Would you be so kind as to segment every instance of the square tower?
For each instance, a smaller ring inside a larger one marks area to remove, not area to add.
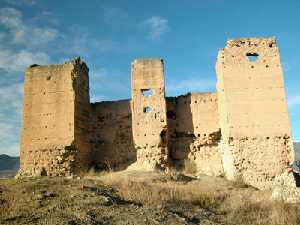
[[[294,158],[294,154],[291,136],[291,131],[286,98],[283,74],[280,59],[280,55],[274,38],[245,38],[236,40],[228,40],[226,48],[219,51],[216,67],[217,75],[218,108],[222,135],[222,143],[223,165],[226,175],[230,179],[243,178],[245,182],[262,189],[279,184],[290,185],[294,185],[291,171],[291,167]]]
[[[69,175],[86,171],[89,167],[91,155],[89,141],[88,137],[89,133],[89,124],[90,108],[88,66],[78,58],[61,65],[56,65],[42,66],[34,65],[26,69],[24,85],[23,124],[21,135],[21,145],[20,156],[21,166],[19,174],[25,176],[32,176],[47,175],[52,176]]]
[[[168,160],[167,137],[167,115],[165,95],[164,68],[163,60],[159,59],[144,59],[140,60],[135,60],[132,64],[132,123],[134,144],[137,151],[137,159],[136,166],[145,169],[153,170],[154,169],[161,169],[165,168]]]

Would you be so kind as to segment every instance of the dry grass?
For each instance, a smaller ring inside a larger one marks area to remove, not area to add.
[[[250,186],[248,185],[244,182],[244,181],[243,177],[239,176],[241,177],[237,177],[232,183],[234,187],[239,188],[247,188]]]
[[[188,174],[196,174],[197,172],[197,166],[195,162],[191,160],[185,160],[185,173]]]
[[[83,175],[86,177],[90,177],[101,176],[112,173],[113,171],[111,169],[105,170],[98,170],[93,167],[92,167],[88,172]]]
[[[210,215],[209,219],[217,224],[240,225],[293,225],[300,224],[300,206],[271,201],[269,192],[259,191],[250,187],[246,187],[242,181],[236,182],[229,182],[222,178],[217,178],[202,176],[196,180],[187,180],[177,174],[164,174],[144,172],[98,173],[91,170],[85,179],[78,179],[51,178],[16,180],[1,180],[0,185],[0,224],[81,224],[123,224],[124,218],[132,224],[142,224],[145,217],[169,218],[170,222],[164,224],[183,224],[174,222],[178,217],[170,217],[166,215],[174,215],[175,210],[185,217],[192,219],[196,216],[201,222],[207,214],[201,214],[201,218],[198,213],[204,211]],[[113,190],[111,186],[116,187],[118,194]],[[114,218],[114,222],[108,223],[110,219]],[[112,203],[108,205],[107,198]],[[175,181],[174,177],[181,178]],[[161,217],[163,210],[165,214]],[[123,199],[127,200],[125,204]],[[158,209],[160,205],[162,210]]]
[[[271,201],[269,192],[258,191],[253,188],[246,186],[242,180],[234,182],[228,182],[221,178],[215,178],[218,180],[207,182],[210,179],[216,179],[214,178],[207,178],[202,181],[193,181],[186,183],[172,181],[160,182],[156,177],[152,178],[148,175],[143,176],[144,178],[133,178],[134,176],[115,173],[109,173],[99,178],[106,184],[117,187],[120,195],[125,199],[145,204],[163,204],[172,202],[189,204],[198,207],[204,208],[213,212],[220,216],[220,221],[227,224],[260,225],[293,225],[300,224],[299,206],[286,204],[281,202],[277,202]]]
[[[44,178],[40,180],[35,179],[17,180],[13,180],[1,181],[1,187],[9,187],[2,191],[6,194],[2,197],[5,199],[2,206],[0,203],[0,218],[11,218],[13,222],[19,218],[26,218],[26,222],[29,224],[36,220],[37,216],[34,214],[38,211],[45,219],[44,223],[43,221],[38,224],[57,224],[62,217],[56,215],[57,218],[50,216],[54,209],[58,210],[61,214],[65,213],[75,217],[80,217],[80,207],[77,202],[78,209],[75,210],[70,208],[71,205],[75,205],[75,200],[69,197],[82,194],[77,189],[70,186],[71,181],[64,179],[52,179]],[[51,223],[50,219],[57,222],[55,223]]]

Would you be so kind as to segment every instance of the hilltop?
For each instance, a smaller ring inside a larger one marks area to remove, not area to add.
[[[0,224],[7,225],[31,224],[90,225],[122,225],[129,224],[134,225],[147,224],[182,225],[186,224],[217,225],[225,224],[234,225],[238,224],[249,225],[263,224],[274,225],[295,225],[300,223],[300,217],[298,216],[299,206],[271,201],[269,191],[259,191],[240,182],[230,182],[221,177],[217,178],[201,175],[200,177],[186,176],[182,174],[174,174],[166,175],[158,173],[128,171],[124,172],[101,174],[92,174],[81,179],[53,178],[46,177],[38,178],[28,178],[19,180],[9,179],[0,180]]]

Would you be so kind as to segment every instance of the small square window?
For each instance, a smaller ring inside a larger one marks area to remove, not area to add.
[[[153,95],[153,90],[151,89],[141,89],[142,95],[148,97],[149,97]]]
[[[144,107],[143,110],[144,113],[148,113],[152,112],[152,108],[147,106],[148,107]]]
[[[247,56],[249,61],[252,62],[253,62],[257,61],[259,54],[255,53],[247,53],[246,56]]]

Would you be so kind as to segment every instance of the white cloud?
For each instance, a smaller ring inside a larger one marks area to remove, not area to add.
[[[32,5],[36,4],[36,1],[34,0],[3,0],[7,3],[13,5],[18,5],[16,6],[23,5]]]
[[[42,44],[47,43],[54,40],[58,37],[58,31],[52,28],[46,27],[41,27],[35,26],[24,20],[22,12],[16,9],[12,8],[2,8],[0,11],[0,23],[7,29],[6,40],[11,44],[22,44],[28,46],[28,45],[32,46],[36,46]]]
[[[300,93],[299,95],[295,95],[291,96],[288,97],[288,103],[289,107],[292,107],[300,105]]]
[[[19,129],[21,117],[22,103],[23,83],[19,82],[18,83],[14,83],[10,85],[0,87],[0,154],[18,155],[19,149]]]
[[[11,114],[8,116],[13,116],[13,112],[19,115],[21,115],[22,105],[23,85],[22,81],[18,83],[13,83],[12,85],[6,86],[0,88],[0,121],[6,115],[2,114],[6,111],[11,111]]]
[[[50,61],[48,54],[40,51],[35,51],[36,46],[42,47],[42,44],[46,44],[56,39],[58,33],[55,29],[44,27],[44,28],[30,24],[23,16],[22,12],[16,9],[12,8],[2,8],[0,11],[0,23],[6,30],[0,34],[0,68],[8,72],[24,71],[25,67],[26,67],[32,64],[48,64]]]
[[[97,102],[109,99],[109,100],[120,99],[128,98],[130,94],[130,84],[129,77],[127,74],[125,75],[119,71],[113,69],[105,68],[101,67],[103,68],[98,68],[90,71],[90,85],[91,83],[90,90],[91,102]]]
[[[148,38],[152,39],[153,40],[159,40],[162,36],[163,35],[170,30],[169,23],[168,25],[168,20],[162,17],[158,16],[152,16],[152,17],[145,20],[142,24],[143,27],[147,30],[148,34]]]
[[[79,55],[85,58],[94,54],[98,56],[101,53],[105,53],[113,51],[119,51],[119,44],[113,40],[97,38],[92,36],[89,32],[85,31],[84,28],[83,28],[76,26],[72,26],[70,29],[65,32],[65,34],[61,35],[62,37],[62,42],[60,43],[62,46],[61,50],[66,54]]]
[[[19,155],[19,133],[17,128],[16,130],[16,122],[6,118],[6,120],[0,120],[0,128],[1,126],[0,135],[0,154],[6,154],[15,156]]]
[[[10,121],[6,119],[7,120],[1,120],[0,123],[1,130],[0,131],[0,136],[1,140],[5,140],[10,139],[10,136],[14,134],[15,129],[14,124]]]
[[[19,156],[19,144],[15,143],[17,144],[13,144],[6,146],[0,146],[0,154],[5,154],[11,156]]]
[[[24,71],[27,66],[34,64],[49,64],[50,60],[49,56],[45,53],[41,52],[31,52],[24,50],[18,51],[20,52],[15,52],[11,50],[7,50],[3,49],[0,48],[0,69],[2,69],[8,72]]]
[[[0,9],[0,22],[8,27],[17,27],[23,22],[21,21],[22,13],[20,11],[13,8],[4,8]]]
[[[7,103],[11,103],[17,101],[18,101],[19,104],[21,100],[21,98],[18,98],[22,95],[23,91],[23,83],[21,82],[16,82],[18,83],[14,83],[8,86],[4,86],[0,88],[0,101],[1,105],[6,105]]]
[[[70,44],[70,48],[68,48],[68,51],[76,53],[82,53],[86,54],[90,51],[98,51],[98,53],[102,53],[105,52],[110,51],[115,48],[116,44],[116,43],[110,40],[99,40],[91,38],[88,34],[78,34],[71,40]]]

